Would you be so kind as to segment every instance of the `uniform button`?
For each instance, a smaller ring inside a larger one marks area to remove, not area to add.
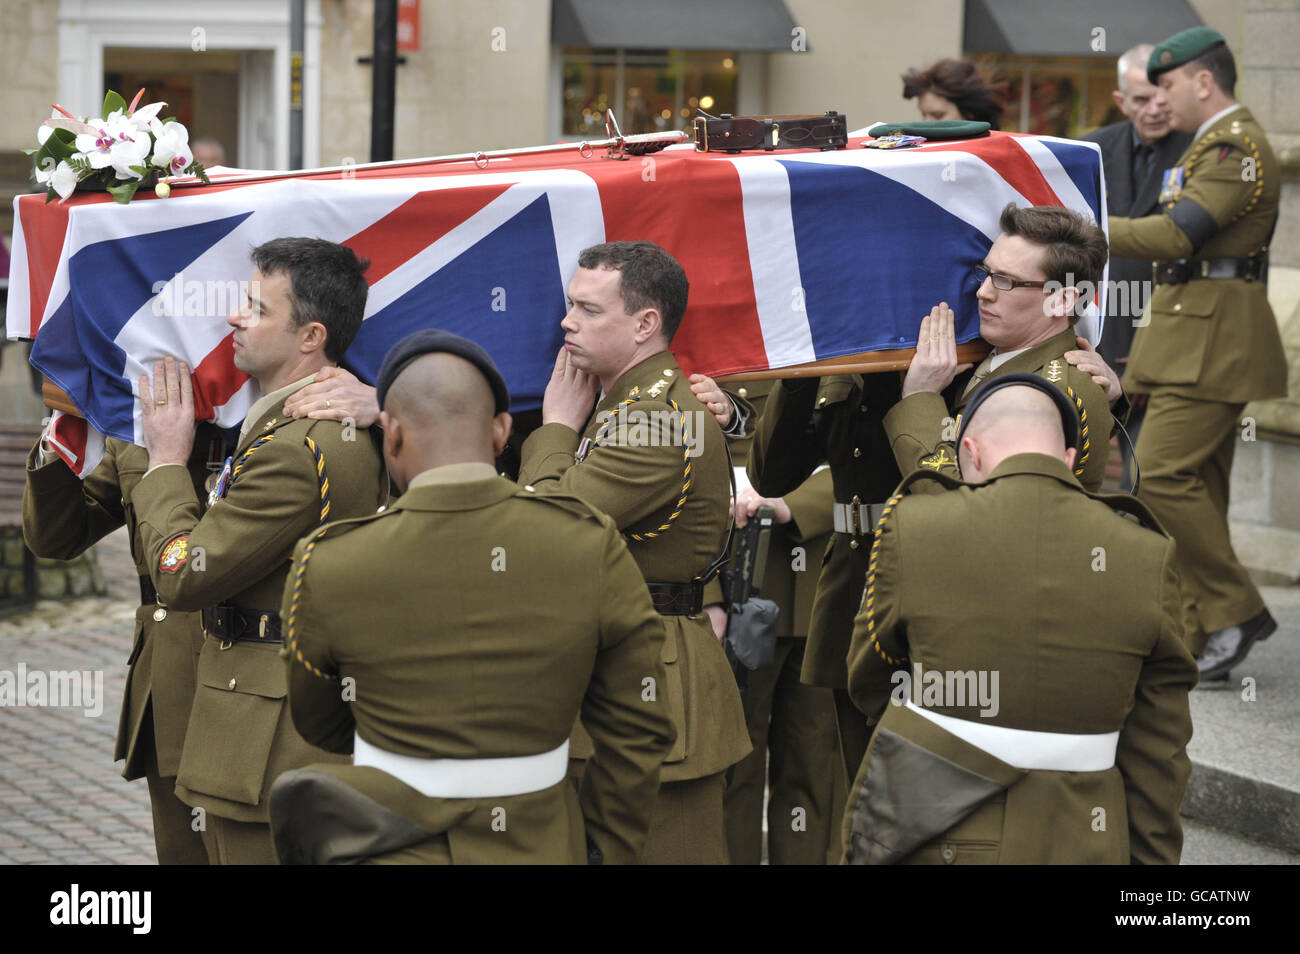
[[[861,404],[859,409],[861,413],[866,413],[868,409],[866,405],[864,403],[862,406]]]
[[[232,677],[229,682],[228,687],[230,690],[234,690],[236,687],[236,679]]]
[[[860,545],[857,539],[852,539],[850,542],[850,547],[853,549],[858,549]]]
[[[818,399],[817,404],[819,407],[825,405],[827,400],[824,396]]]
[[[671,377],[675,374],[672,369],[664,369],[663,374],[666,377]]]
[[[942,857],[945,862],[950,863],[955,859],[956,852],[952,845],[945,845],[941,852]]]
[[[857,505],[861,503],[859,496],[855,494],[851,500],[852,505]]]
[[[1180,312],[1181,310],[1181,303],[1178,303],[1174,305],[1173,310],[1175,312]]]
[[[535,492],[535,487],[532,485],[525,485],[524,490],[528,492]]]
[[[747,388],[741,386],[738,391],[739,396],[743,398],[747,398],[748,393]]]
[[[860,448],[855,447],[853,451],[853,455],[856,459],[861,457],[861,452]]]
[[[153,617],[154,621],[159,622],[163,621],[167,615],[167,610],[160,606],[154,610]]]

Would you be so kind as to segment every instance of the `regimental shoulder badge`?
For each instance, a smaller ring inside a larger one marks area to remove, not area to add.
[[[652,398],[658,398],[668,386],[668,381],[662,377],[652,385],[647,391],[648,396]]]
[[[938,471],[945,466],[950,465],[956,467],[957,463],[948,447],[941,447],[935,452],[922,458],[919,463],[921,467]]]
[[[1058,383],[1063,379],[1064,373],[1064,368],[1062,359],[1053,359],[1048,365],[1044,375],[1047,380],[1053,383]]]
[[[188,558],[188,536],[179,536],[166,545],[162,552],[159,562],[159,569],[164,572],[175,573],[179,571]]]

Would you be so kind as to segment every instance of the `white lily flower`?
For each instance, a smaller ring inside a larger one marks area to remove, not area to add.
[[[168,104],[161,101],[136,109],[130,116],[131,121],[142,127],[151,127],[160,109]]]
[[[70,167],[66,161],[60,161],[54,169],[42,169],[38,168],[35,172],[37,182],[53,189],[63,199],[67,199],[72,193],[77,185],[78,179],[76,172]]]
[[[116,138],[110,130],[105,120],[101,118],[92,118],[87,120],[87,125],[93,129],[95,133],[82,133],[77,135],[74,143],[76,150],[87,158],[95,169],[105,168],[112,164],[111,149],[116,142]]]
[[[162,123],[155,119],[150,124],[150,130],[155,136],[154,150],[152,160],[153,165],[166,170],[168,174],[179,174],[193,162],[193,155],[188,143],[188,131],[184,125],[178,122]]]

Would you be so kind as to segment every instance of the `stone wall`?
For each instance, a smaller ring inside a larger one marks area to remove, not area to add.
[[[1230,518],[1234,544],[1243,562],[1268,580],[1300,582],[1300,72],[1295,51],[1300,35],[1300,0],[1246,0],[1241,6],[1241,43],[1235,52],[1239,71],[1238,97],[1263,124],[1280,167],[1276,172],[1283,182],[1279,222],[1270,250],[1269,298],[1277,318],[1289,366],[1289,397],[1252,403],[1244,411],[1246,422],[1254,425],[1256,440],[1243,439],[1238,448],[1233,473]]]
[[[94,551],[90,551],[71,561],[36,559],[36,599],[55,599],[107,594],[107,585]],[[18,599],[24,595],[24,550],[21,530],[7,530],[0,533],[0,599]]]

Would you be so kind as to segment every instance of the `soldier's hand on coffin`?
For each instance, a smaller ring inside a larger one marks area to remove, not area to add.
[[[347,370],[337,367],[324,367],[316,375],[312,383],[296,392],[285,402],[285,411],[294,418],[305,417],[315,420],[351,421],[358,427],[367,428],[379,419],[379,409],[374,388],[362,382]]]
[[[956,351],[954,314],[944,301],[933,307],[928,316],[922,319],[919,331],[916,352],[904,377],[901,395],[904,399],[914,393],[927,392],[941,393],[959,373],[972,367],[972,364],[959,364]]]
[[[1092,380],[1100,386],[1105,393],[1110,404],[1114,405],[1123,394],[1121,383],[1116,373],[1095,350],[1089,341],[1082,337],[1076,337],[1076,341],[1080,346],[1079,350],[1066,352],[1063,356],[1067,362],[1092,376]]]
[[[734,510],[734,518],[738,528],[743,528],[760,507],[768,506],[774,510],[774,518],[778,524],[788,524],[793,518],[790,508],[783,498],[767,498],[760,496],[751,488],[746,487],[738,496]]]
[[[186,464],[191,454],[196,428],[192,381],[189,366],[168,355],[164,360],[155,363],[152,383],[148,375],[140,375],[139,388],[142,417],[142,430],[150,468],[167,464]]]
[[[599,392],[598,380],[592,375],[580,370],[570,362],[568,351],[562,347],[558,353],[552,377],[546,388],[543,399],[542,424],[560,423],[579,433],[583,431]]]
[[[705,375],[699,373],[690,375],[691,390],[698,400],[707,407],[724,430],[729,426],[734,412],[734,406],[730,398],[713,379]]]

